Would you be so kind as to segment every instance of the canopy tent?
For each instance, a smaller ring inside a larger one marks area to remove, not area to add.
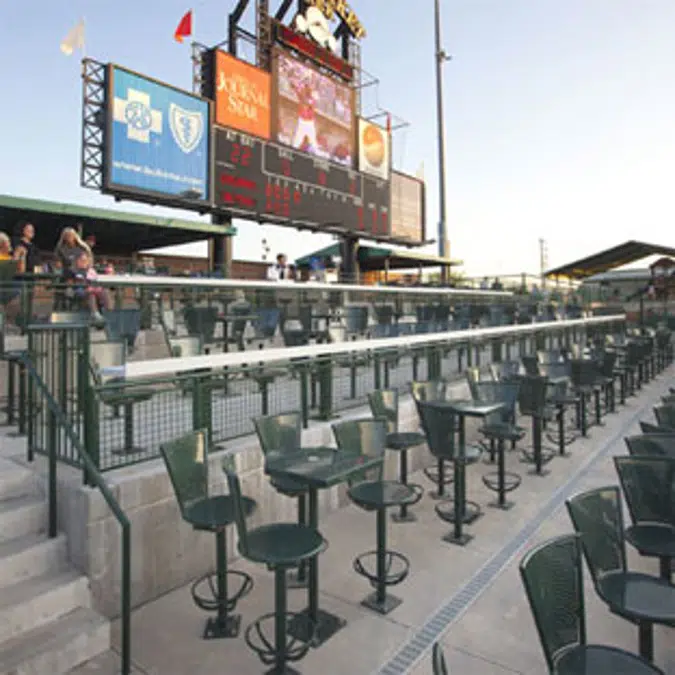
[[[360,245],[357,252],[359,268],[363,272],[393,270],[459,266],[463,262],[426,254],[418,253],[414,251],[392,249],[378,246]],[[298,258],[295,262],[296,266],[302,268],[310,267],[312,259],[322,259],[341,256],[341,245],[337,242],[312,253]]]
[[[0,230],[14,236],[23,222],[31,222],[36,228],[35,245],[42,250],[53,249],[63,228],[81,226],[85,235],[95,235],[98,249],[112,255],[128,256],[139,251],[208,239],[212,236],[237,233],[235,228],[198,221],[158,217],[113,210],[4,195],[0,195]]]
[[[545,274],[547,278],[555,278],[564,277],[572,279],[584,279],[636,261],[651,255],[659,255],[675,257],[675,248],[631,240],[619,245],[548,271]]]

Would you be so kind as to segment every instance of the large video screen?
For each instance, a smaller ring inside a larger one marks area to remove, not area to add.
[[[210,107],[207,101],[188,93],[113,65],[109,69],[106,189],[143,195],[155,195],[160,199],[169,197],[184,200],[188,209],[191,202],[201,203],[209,200],[210,128]]]
[[[275,137],[277,141],[304,152],[350,167],[354,165],[355,134],[353,89],[278,49],[275,54],[276,110]]]

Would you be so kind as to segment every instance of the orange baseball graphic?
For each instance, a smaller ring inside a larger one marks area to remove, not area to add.
[[[385,159],[385,140],[382,132],[376,125],[366,125],[363,132],[362,143],[365,156],[368,162],[375,168],[379,168],[383,163]]]

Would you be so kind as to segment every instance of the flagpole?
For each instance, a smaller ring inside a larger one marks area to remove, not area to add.
[[[447,239],[446,210],[445,161],[445,131],[443,101],[443,86],[442,65],[451,58],[441,47],[441,31],[440,0],[435,0],[434,14],[435,22],[435,51],[436,75],[437,123],[438,164],[439,170],[439,210],[438,233],[438,251],[441,258],[449,256],[449,244]],[[442,281],[447,282],[447,267],[442,267]]]

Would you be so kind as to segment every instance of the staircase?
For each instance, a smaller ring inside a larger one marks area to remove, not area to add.
[[[47,503],[39,488],[38,480],[32,471],[0,456],[0,675],[62,675],[110,649],[110,625],[107,619],[92,610],[88,579],[71,568],[68,562],[66,537],[62,534],[53,539],[47,537]],[[0,446],[8,440],[0,434]]]

